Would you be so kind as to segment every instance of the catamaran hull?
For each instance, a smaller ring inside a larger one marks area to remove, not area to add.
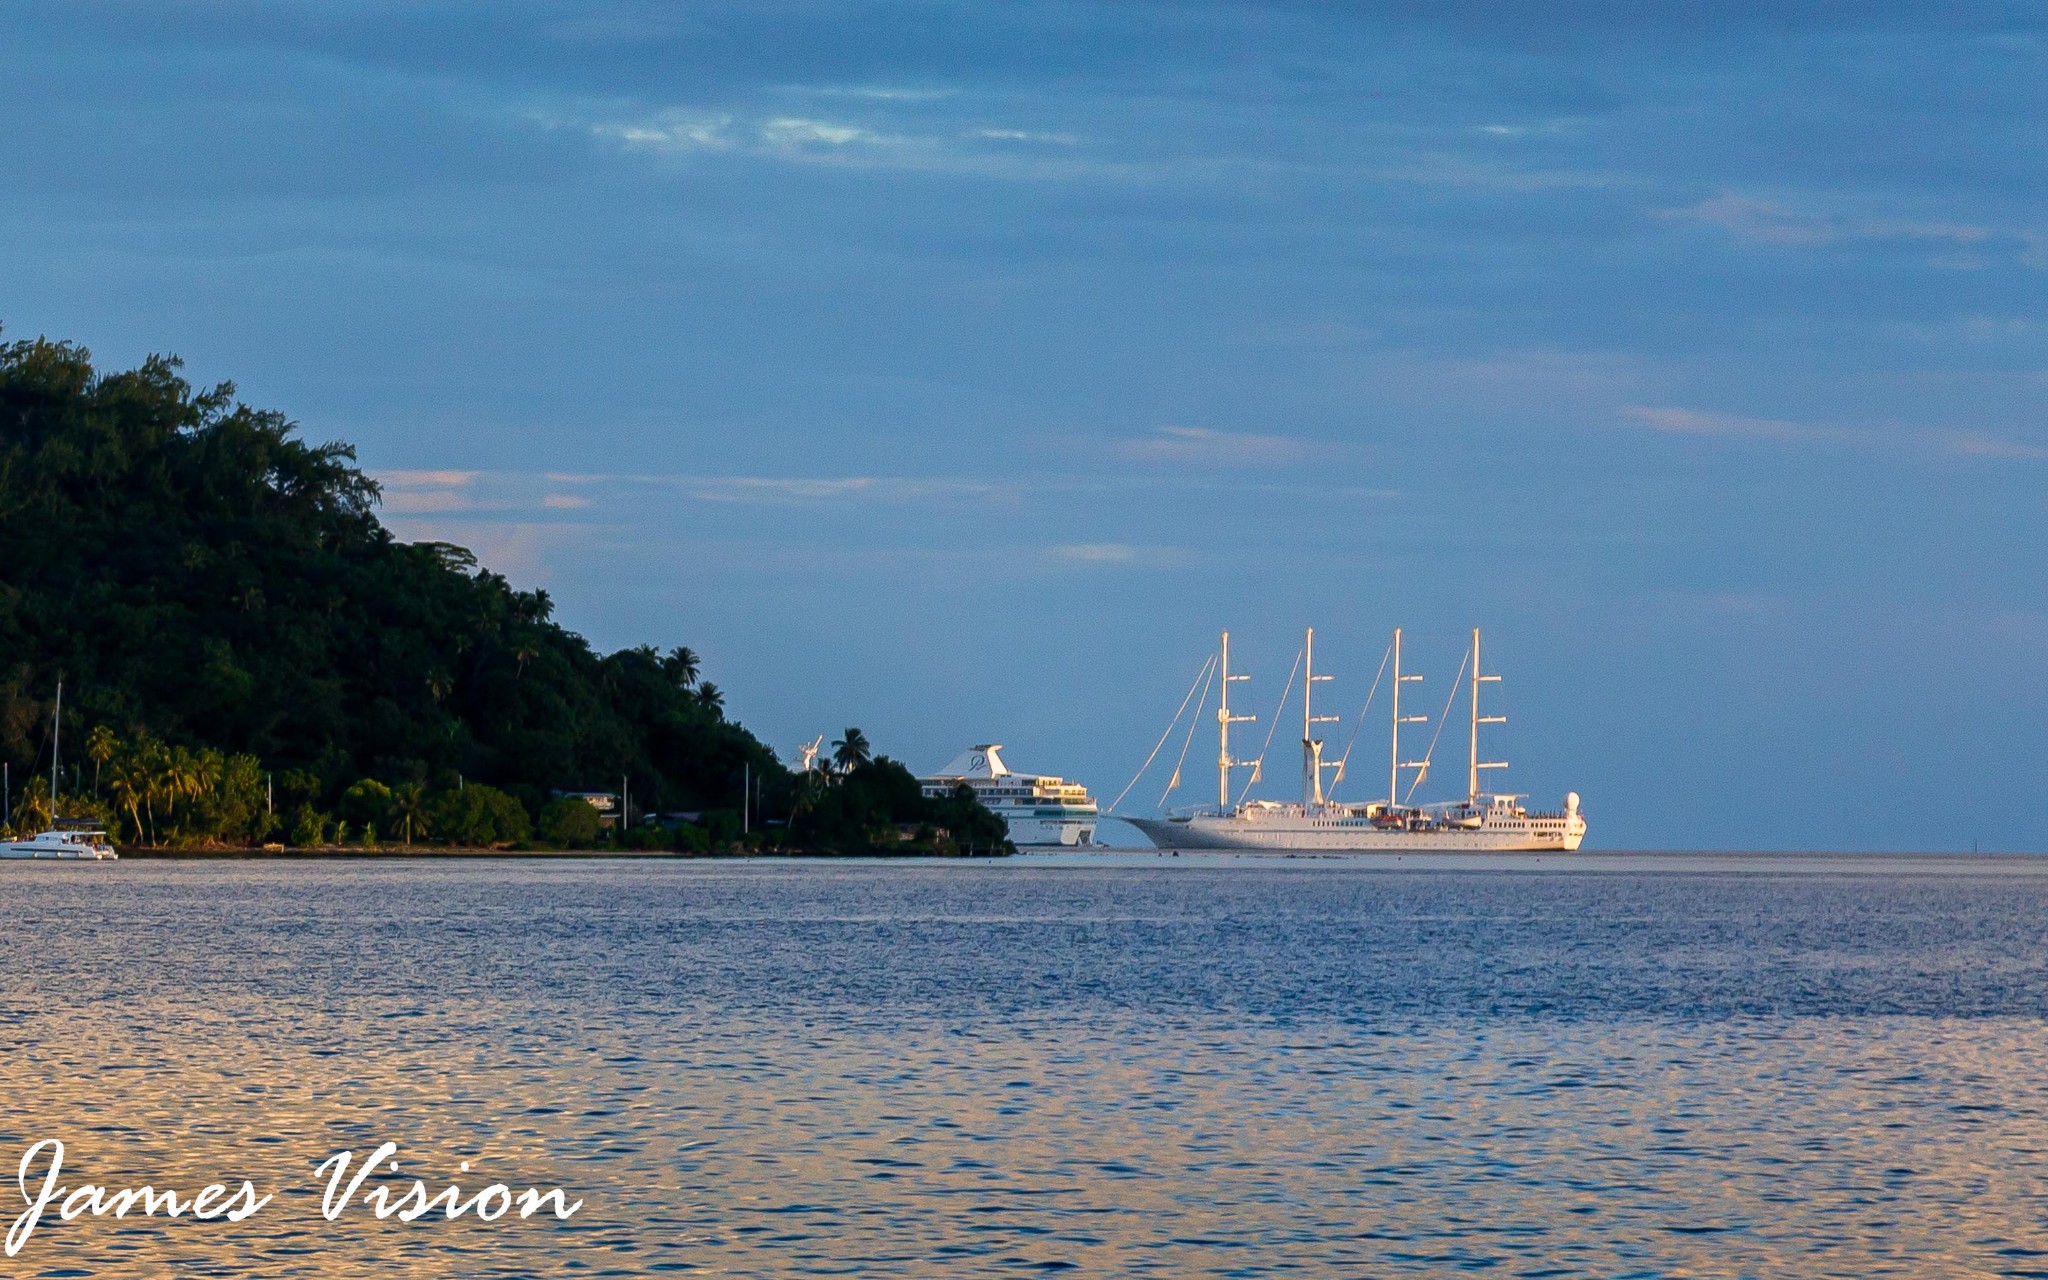
[[[107,861],[118,860],[118,854],[109,849],[100,852],[80,851],[52,851],[48,849],[35,849],[24,843],[15,845],[0,844],[0,860],[52,860],[75,861]]]
[[[1168,849],[1383,852],[1569,852],[1578,849],[1586,833],[1583,819],[1557,830],[1441,829],[1425,831],[1384,830],[1368,826],[1322,825],[1297,818],[1266,821],[1204,818],[1184,820],[1136,819],[1123,819],[1140,830],[1157,848]]]

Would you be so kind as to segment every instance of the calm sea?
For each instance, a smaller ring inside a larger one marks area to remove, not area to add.
[[[1796,869],[1615,858],[1568,873],[1412,871],[1371,863],[1133,859],[1097,864],[312,863],[0,865],[0,1220],[20,1211],[12,1167],[30,1140],[64,1137],[74,1178],[121,1185],[253,1178],[279,1199],[245,1224],[89,1220],[46,1226],[0,1274],[63,1276],[995,1275],[1069,1271],[1087,1275],[1936,1276],[2048,1274],[2048,867],[2036,862],[1802,861]],[[322,1221],[312,1167],[329,1152],[397,1141],[406,1178],[567,1186],[588,1203],[568,1224]]]

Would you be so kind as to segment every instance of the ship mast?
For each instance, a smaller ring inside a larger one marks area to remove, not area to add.
[[[1388,807],[1389,811],[1400,808],[1399,773],[1402,768],[1422,768],[1422,762],[1400,762],[1400,726],[1405,723],[1425,723],[1428,717],[1420,715],[1403,717],[1400,708],[1401,685],[1405,682],[1420,682],[1423,678],[1420,674],[1403,675],[1401,671],[1401,653],[1402,631],[1398,627],[1393,631],[1392,653],[1390,781]]]
[[[1480,630],[1474,627],[1472,635],[1472,668],[1470,745],[1468,783],[1468,806],[1476,806],[1480,793],[1480,770],[1507,768],[1507,762],[1483,762],[1479,760],[1478,741],[1478,729],[1481,724],[1500,724],[1506,722],[1506,716],[1480,716],[1480,685],[1486,682],[1499,682],[1499,675],[1481,675],[1480,656]]]
[[[61,736],[62,683],[60,679],[56,687],[55,709],[53,713],[52,738],[52,776],[50,800],[51,825],[55,828],[58,811],[59,763]]]
[[[1303,730],[1303,801],[1304,810],[1322,806],[1324,801],[1321,779],[1323,741],[1314,738],[1312,726],[1317,723],[1339,721],[1341,717],[1312,715],[1313,683],[1330,681],[1334,677],[1327,675],[1318,676],[1313,673],[1313,628],[1308,628],[1305,635],[1304,657]]]
[[[1218,720],[1219,726],[1219,814],[1227,813],[1230,808],[1230,772],[1234,765],[1241,764],[1232,758],[1230,747],[1230,724],[1255,721],[1255,715],[1234,716],[1230,713],[1228,700],[1229,684],[1233,681],[1246,681],[1250,677],[1243,675],[1232,676],[1229,672],[1229,634],[1227,630],[1221,633],[1221,646]]]

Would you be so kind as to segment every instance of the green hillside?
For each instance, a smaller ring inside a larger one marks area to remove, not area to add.
[[[511,840],[558,789],[612,789],[629,777],[637,809],[713,812],[713,835],[727,837],[716,810],[738,810],[743,772],[760,781],[759,815],[796,821],[775,838],[821,848],[857,849],[892,840],[894,824],[955,825],[987,842],[989,815],[904,797],[901,767],[878,760],[835,774],[826,788],[796,780],[764,745],[728,717],[689,649],[640,647],[603,655],[554,620],[546,592],[517,590],[456,545],[399,542],[377,520],[378,490],[345,444],[308,445],[284,415],[239,404],[231,384],[197,393],[165,357],[123,372],[96,371],[85,348],[40,339],[0,345],[0,751],[18,783],[46,768],[53,693],[63,680],[66,791],[78,766],[78,805],[96,800],[131,840],[246,840],[334,836],[309,824],[349,821],[388,840],[405,832]],[[487,815],[494,788],[518,803]]]

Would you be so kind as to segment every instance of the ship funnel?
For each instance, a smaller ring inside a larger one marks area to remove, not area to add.
[[[1568,816],[1576,815],[1580,806],[1580,795],[1574,791],[1568,793],[1565,799],[1565,811]]]

